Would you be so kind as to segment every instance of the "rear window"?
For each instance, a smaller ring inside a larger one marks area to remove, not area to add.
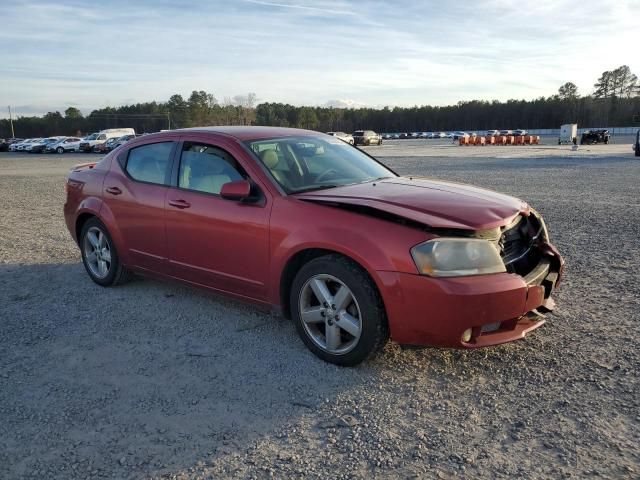
[[[173,142],[163,142],[161,143],[149,144],[138,147],[132,148],[129,152],[125,169],[132,178],[139,181],[156,184],[168,184],[168,173]]]
[[[364,136],[365,132],[361,130],[357,131],[355,131],[354,134],[356,136]]]

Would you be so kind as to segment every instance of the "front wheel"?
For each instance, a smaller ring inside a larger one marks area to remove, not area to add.
[[[123,283],[129,278],[129,272],[121,263],[116,249],[112,239],[107,229],[103,223],[96,218],[91,218],[83,226],[80,237],[80,245],[83,263],[87,272],[92,280],[96,283],[102,286],[111,286]]]
[[[65,151],[63,147],[57,147],[56,151],[58,154],[62,154],[66,152]]]
[[[389,333],[385,309],[375,284],[364,270],[350,259],[337,255],[327,255],[313,260],[302,267],[295,277],[290,294],[290,304],[292,315],[298,332],[305,345],[318,357],[328,362],[343,366],[355,366],[376,353],[385,345],[389,337]]]

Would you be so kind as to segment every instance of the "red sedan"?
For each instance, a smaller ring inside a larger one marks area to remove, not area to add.
[[[64,210],[68,229],[80,248],[89,278],[103,286],[117,285],[135,272],[175,279],[277,309],[293,320],[303,341],[319,358],[341,365],[355,365],[380,350],[389,338],[403,344],[474,348],[517,340],[544,323],[543,314],[553,309],[552,293],[562,274],[563,260],[550,241],[542,216],[519,199],[475,187],[415,177],[402,177],[358,149],[328,135],[305,130],[262,127],[219,127],[176,130],[137,138],[114,150],[99,162],[77,166],[69,175]]]

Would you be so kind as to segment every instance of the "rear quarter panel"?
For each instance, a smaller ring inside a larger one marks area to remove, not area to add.
[[[102,187],[105,176],[111,165],[111,156],[107,156],[96,164],[91,163],[78,165],[71,170],[67,179],[66,188],[66,200],[64,206],[64,214],[67,227],[73,239],[77,242],[78,238],[80,232],[76,232],[76,222],[79,216],[85,213],[88,213],[99,217],[102,204]]]

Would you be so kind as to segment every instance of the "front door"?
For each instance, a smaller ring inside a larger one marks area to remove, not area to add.
[[[219,195],[222,185],[228,182],[245,178],[252,181],[240,162],[229,152],[234,150],[233,144],[217,143],[185,137],[178,156],[177,179],[166,194],[166,230],[171,274],[185,280],[242,296],[262,301],[266,300],[269,262],[269,214],[271,207],[270,196],[255,183],[257,202],[243,202],[224,199]],[[236,156],[243,155],[236,150]]]

